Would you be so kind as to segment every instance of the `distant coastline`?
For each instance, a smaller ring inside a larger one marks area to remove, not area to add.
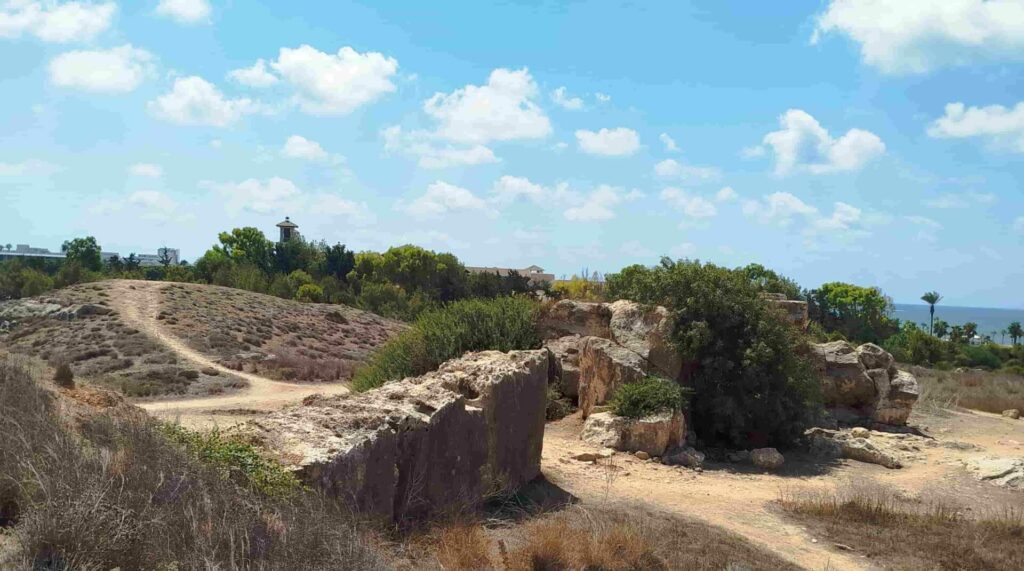
[[[992,335],[994,340],[998,342],[1002,341],[1001,331],[1005,329],[1013,321],[1024,323],[1024,309],[986,308],[950,306],[940,304],[936,306],[935,318],[944,320],[951,325],[961,325],[967,322],[974,322],[978,324],[978,332],[983,335]],[[915,304],[906,304],[896,303],[892,317],[899,319],[927,325],[929,321],[929,306],[923,303]],[[1009,343],[1008,336],[1005,343]]]

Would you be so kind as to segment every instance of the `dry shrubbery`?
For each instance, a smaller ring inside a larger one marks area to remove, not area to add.
[[[1005,410],[1012,409],[1024,410],[1024,378],[1018,375],[1000,372],[971,371],[961,372],[941,371],[920,367],[910,367],[911,371],[917,378],[921,386],[921,395],[919,405],[934,408],[953,408],[960,407],[994,413],[1000,413]]]
[[[810,524],[833,540],[884,563],[887,568],[908,569],[933,569],[965,571],[1018,570],[1024,560],[1024,504],[994,508],[985,513],[974,513],[942,501],[926,502],[906,498],[894,491],[873,483],[851,483],[830,492],[783,492],[780,502],[785,510]]]
[[[386,566],[355,529],[352,518],[338,505],[301,489],[285,496],[266,497],[246,475],[246,466],[234,471],[200,456],[251,458],[235,448],[195,453],[190,445],[175,445],[146,417],[130,414],[96,414],[80,419],[73,429],[60,414],[58,399],[36,385],[25,369],[0,359],[0,501],[0,524],[12,525],[13,553],[0,554],[0,568],[57,570],[160,569],[382,569]]]

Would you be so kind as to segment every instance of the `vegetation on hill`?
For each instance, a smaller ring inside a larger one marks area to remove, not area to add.
[[[657,377],[647,377],[639,381],[621,386],[615,393],[610,403],[614,413],[620,416],[637,419],[656,414],[678,412],[684,407],[684,396],[683,391],[679,384],[673,381]]]

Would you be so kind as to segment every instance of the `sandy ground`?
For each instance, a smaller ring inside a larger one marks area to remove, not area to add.
[[[845,460],[826,463],[806,455],[788,454],[786,466],[776,474],[762,473],[749,467],[709,463],[702,472],[662,465],[619,453],[598,464],[575,461],[571,456],[596,449],[579,440],[582,422],[577,414],[547,425],[541,471],[553,484],[586,503],[627,503],[697,519],[736,533],[806,569],[831,571],[878,568],[865,557],[815,538],[810,531],[786,518],[775,504],[782,491],[795,488],[826,488],[851,480],[872,480],[897,488],[914,497],[935,497],[980,506],[1010,504],[1024,507],[1024,494],[973,480],[963,467],[962,460],[986,456],[1024,457],[1024,423],[984,413],[946,412],[938,414],[915,413],[910,422],[936,441],[936,446],[922,447],[911,463],[899,470]],[[111,302],[128,323],[165,345],[183,359],[247,381],[248,387],[235,394],[205,398],[139,403],[152,414],[198,428],[233,425],[296,402],[312,394],[341,394],[349,391],[344,385],[291,384],[227,369],[167,333],[155,317],[160,310],[160,283],[154,282],[119,282]],[[971,446],[941,445],[960,442]]]
[[[314,394],[334,395],[348,393],[349,389],[344,384],[312,384],[288,383],[229,369],[210,358],[191,349],[181,340],[169,334],[155,317],[160,311],[161,290],[168,284],[157,282],[118,280],[111,290],[111,305],[127,323],[165,346],[181,359],[195,364],[197,368],[209,367],[217,370],[223,375],[243,379],[248,386],[237,393],[220,396],[136,403],[141,407],[158,417],[179,420],[182,424],[195,427],[225,426],[238,423],[261,413],[278,409]]]

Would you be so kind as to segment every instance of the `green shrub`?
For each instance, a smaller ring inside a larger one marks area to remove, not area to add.
[[[956,359],[958,365],[969,367],[980,367],[992,370],[999,369],[1002,363],[1001,359],[987,346],[968,346],[960,347],[960,353]]]
[[[320,303],[324,297],[324,293],[322,288],[315,284],[303,284],[298,289],[296,293],[295,298],[297,301],[309,303]]]
[[[75,388],[74,374],[69,364],[65,363],[61,363],[56,368],[54,376],[54,380],[57,385],[61,387],[70,389]]]
[[[184,447],[187,453],[201,462],[213,467],[224,477],[264,495],[272,497],[289,495],[300,489],[300,484],[293,473],[283,468],[280,464],[261,455],[253,446],[232,438],[223,436],[215,429],[207,433],[191,431],[177,424],[164,424],[160,428],[169,440]]]
[[[469,351],[492,350],[506,351],[539,347],[535,323],[538,309],[537,303],[526,297],[503,297],[490,300],[471,299],[454,302],[442,308],[424,312],[413,324],[411,328],[380,348],[368,364],[358,370],[353,379],[353,386],[358,391],[364,391],[407,376],[419,375],[434,370],[445,361],[458,357]]]
[[[759,287],[743,272],[697,262],[664,260],[661,265],[652,268],[633,266],[607,278],[607,295],[614,299],[631,299],[641,303],[663,305],[673,313],[676,325],[673,341],[684,361],[684,383],[694,390],[690,408],[692,423],[697,433],[708,442],[742,447],[772,443],[787,444],[799,437],[820,400],[820,387],[806,359],[806,341],[801,332],[787,324],[761,299]]]
[[[946,357],[946,343],[924,331],[914,323],[907,322],[902,324],[900,331],[896,334],[889,337],[882,343],[882,347],[888,351],[900,362],[919,364],[932,364],[937,363]]]
[[[675,412],[681,410],[683,405],[683,392],[678,383],[666,379],[655,377],[647,377],[639,381],[621,386],[616,392],[611,401],[612,410],[616,415],[637,419],[664,412]]]

